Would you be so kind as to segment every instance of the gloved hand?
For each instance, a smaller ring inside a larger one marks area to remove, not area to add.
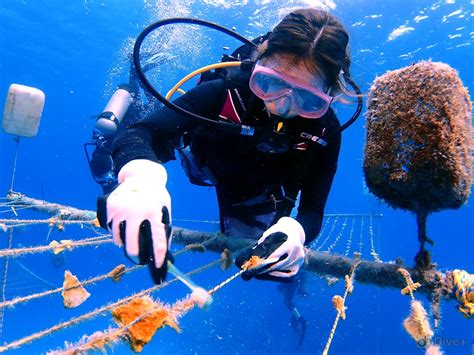
[[[295,275],[303,264],[305,255],[304,247],[305,235],[303,227],[294,219],[290,217],[281,217],[278,222],[265,231],[262,236],[255,245],[247,249],[236,258],[236,265],[241,269],[243,264],[253,256],[257,256],[264,259],[262,266],[255,269],[244,272],[242,276],[245,281],[254,276],[260,279],[289,278]]]
[[[171,258],[168,248],[171,242],[171,198],[166,188],[167,174],[165,168],[159,164],[143,158],[131,161],[122,167],[118,174],[119,186],[108,195],[98,198],[98,216],[101,226],[111,231],[116,245],[120,246],[124,245],[125,253],[133,262],[141,264],[148,264],[155,283],[159,284],[164,280],[167,270],[166,258]]]

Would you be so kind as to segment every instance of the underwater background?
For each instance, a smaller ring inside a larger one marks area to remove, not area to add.
[[[143,0],[0,0],[0,98],[4,98],[12,82],[41,88],[47,96],[38,137],[20,141],[14,184],[14,190],[33,197],[93,211],[100,189],[91,176],[82,145],[91,140],[95,116],[102,111],[116,86],[128,79],[129,59],[135,38],[147,24],[169,17],[194,17],[216,22],[250,38],[268,32],[287,13],[295,8],[313,6],[325,7],[340,19],[351,34],[352,76],[365,94],[376,76],[421,60],[441,61],[455,68],[471,93],[474,89],[473,0],[446,0],[436,1],[402,0],[368,1],[364,0],[305,1]],[[143,350],[143,354],[286,353],[322,353],[335,317],[331,297],[344,291],[343,280],[329,287],[325,279],[308,272],[305,287],[295,298],[296,306],[308,322],[304,341],[297,350],[299,336],[290,325],[290,314],[276,285],[268,282],[235,280],[216,294],[208,312],[195,309],[180,319],[182,334],[170,328],[160,330]],[[391,209],[368,193],[363,180],[362,166],[365,135],[364,121],[362,117],[344,133],[338,169],[326,208],[328,214],[373,214],[373,241],[365,234],[363,258],[370,258],[371,243],[382,260],[388,262],[400,257],[410,266],[418,248],[415,216],[408,212]],[[409,312],[409,298],[396,289],[356,283],[354,292],[347,300],[347,319],[340,322],[329,353],[338,354],[420,354],[424,353],[403,329],[402,322]],[[58,287],[62,285],[64,270],[71,270],[81,280],[107,272],[120,263],[130,264],[119,248],[108,245],[80,249],[67,253],[59,263],[48,254],[28,255],[11,259],[7,278],[3,261],[2,266],[3,295],[7,299],[43,290],[46,283]],[[58,295],[3,310],[0,344],[11,342],[153,285],[146,269],[126,276],[117,284],[107,281],[86,288],[93,295],[77,309],[65,309]],[[215,31],[199,28],[191,32],[177,28],[167,34],[167,44],[162,48],[171,58],[152,74],[156,86],[164,91],[190,71],[219,60],[226,47],[236,48],[238,43]],[[433,214],[428,218],[428,234],[436,243],[430,248],[433,260],[441,270],[464,269],[474,271],[472,196],[462,208]],[[166,165],[169,174],[168,189],[172,197],[174,225],[197,230],[218,231],[218,211],[214,190],[190,185],[177,160]],[[442,303],[442,320],[434,339],[447,354],[473,354],[473,324],[456,311],[454,301]],[[113,325],[109,312],[92,320],[64,330],[11,351],[17,354],[44,353],[78,341],[84,333],[88,335]],[[92,235],[90,230],[69,226],[62,232],[45,226],[34,226],[14,231],[12,247],[48,244],[53,239],[80,239]],[[10,187],[16,144],[13,137],[2,132],[0,136],[0,194],[5,196]],[[188,253],[176,258],[176,265],[186,272],[218,258],[217,254],[208,252],[203,254]],[[238,270],[234,267],[229,273],[214,268],[192,278],[205,288],[212,288]],[[185,296],[188,290],[181,284],[174,284],[152,295],[167,304]],[[349,231],[338,228],[341,241],[333,251],[343,253]],[[131,352],[127,343],[121,342],[106,350],[118,354]],[[352,113],[353,107],[337,107],[339,119],[345,122]],[[8,235],[0,230],[0,247],[8,247]],[[39,218],[47,216],[26,212],[20,217]],[[1,218],[11,217],[11,213],[2,208]],[[418,298],[429,308],[426,296],[419,294]],[[362,228],[356,219],[355,233]]]

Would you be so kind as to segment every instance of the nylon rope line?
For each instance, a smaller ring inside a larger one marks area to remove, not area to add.
[[[359,244],[359,253],[362,257],[363,240],[363,236],[364,224],[365,219],[363,216],[361,219],[360,232],[359,241],[358,246]]]
[[[18,211],[26,210],[30,210],[34,208],[30,206],[27,206],[11,204],[12,205],[6,205],[2,207],[7,207],[10,209],[3,211],[0,212],[3,213],[13,213],[17,218],[18,216]]]
[[[82,322],[83,321],[89,320],[111,309],[128,302],[136,298],[144,296],[156,291],[169,285],[169,284],[179,281],[176,278],[161,284],[153,286],[147,289],[141,291],[131,296],[119,300],[115,302],[79,316],[71,319],[70,320],[56,325],[49,328],[35,333],[17,340],[13,341],[2,346],[0,346],[0,352],[4,352],[8,350],[14,349],[29,343],[63,329]],[[192,271],[185,274],[189,276],[198,273],[199,273],[220,263],[222,259],[218,259]]]
[[[332,236],[332,234],[334,231],[338,221],[339,216],[335,216],[334,221],[332,225],[331,230],[329,232],[327,236],[320,246],[316,248],[316,251],[320,251],[321,249]]]
[[[342,226],[336,236],[336,237],[333,242],[326,250],[327,253],[331,253],[332,249],[337,245],[343,234],[347,225],[347,223],[348,217],[346,216],[343,221]]]
[[[208,291],[211,295],[213,294],[228,284],[243,273],[244,271],[245,273],[246,269],[242,269],[227,279],[222,282],[221,283],[210,290]]]
[[[6,300],[6,292],[7,282],[9,263],[9,259],[10,258],[6,257],[4,263],[4,270],[2,282],[2,292],[1,296],[2,302]],[[4,335],[3,334],[3,330],[4,320],[5,314],[3,308],[0,312],[0,336]],[[11,249],[12,245],[13,237],[13,230],[10,230],[8,242],[8,249]]]
[[[345,318],[345,302],[348,294],[352,294],[353,288],[353,282],[355,274],[355,270],[361,261],[358,257],[354,264],[351,268],[350,276],[346,275],[345,278],[345,290],[344,294],[342,298],[342,303],[337,311],[336,317],[325,347],[322,353],[323,355],[327,355],[338,325],[339,320],[344,313],[344,320]],[[334,302],[334,296],[333,298],[333,304]]]
[[[30,295],[21,297],[17,297],[13,299],[9,300],[3,300],[0,304],[0,309],[3,309],[7,307],[11,307],[17,304],[29,302],[29,301],[51,295],[64,291],[75,289],[82,286],[86,286],[92,284],[117,276],[121,276],[127,273],[132,272],[136,270],[145,267],[142,265],[137,265],[126,269],[116,275],[112,275],[110,272],[105,274],[94,277],[84,281],[82,281],[75,285],[67,288],[61,287]]]
[[[244,272],[248,270],[249,268],[244,266],[246,265],[244,264],[242,269],[237,272],[233,275],[228,278],[212,289],[208,291],[211,295],[219,290],[228,284],[239,276]],[[233,253],[236,254],[237,254],[247,248],[245,247],[244,247]]]
[[[329,222],[332,217],[333,216],[327,216],[327,217],[324,224],[323,225],[321,232],[321,235],[323,235],[326,229],[328,224],[329,224]]]
[[[0,219],[0,224],[2,223],[9,227],[13,227],[29,225],[40,224],[46,224],[50,225],[61,224],[80,224],[91,225],[95,224],[95,220],[71,220],[52,217],[53,218],[47,219],[8,219]]]
[[[329,216],[325,215],[324,218],[324,222],[320,232],[317,236],[322,235],[320,236],[324,235],[326,229],[328,224],[332,217],[333,216]],[[316,237],[316,239],[312,241],[312,243],[308,246],[312,249],[316,247],[318,239],[320,238]]]
[[[1,207],[9,208],[8,210],[4,211],[1,212],[4,213],[11,213],[12,211],[12,209],[15,209],[17,211],[33,209],[35,208],[32,206],[24,205],[20,204],[16,204],[12,202],[10,202],[8,203],[2,204]],[[15,217],[19,215],[15,213]]]
[[[121,337],[125,336],[126,332],[134,325],[145,319],[162,305],[155,305],[143,313],[126,325],[118,328],[103,332],[97,337],[91,339],[85,338],[87,339],[85,343],[82,342],[78,345],[74,345],[61,352],[54,352],[55,354],[59,354],[75,352],[82,352],[95,349],[93,344],[105,345]],[[176,302],[171,308],[175,313],[177,317],[181,317],[191,309],[193,308],[195,303],[193,300],[185,298]],[[211,295],[213,294],[232,281],[248,269],[242,269],[207,292]],[[197,269],[193,272],[199,273],[202,268]],[[211,264],[223,261],[220,259],[211,263]],[[203,266],[207,269],[210,264]],[[241,248],[237,253],[242,250],[246,248]]]
[[[347,257],[350,251],[352,244],[352,239],[354,230],[355,222],[355,218],[353,217],[352,219],[351,228],[350,230],[348,239],[346,244],[346,248],[344,253],[344,257],[345,255]]]
[[[85,286],[99,282],[113,277],[110,272],[105,274],[97,276],[87,280],[80,282],[79,285],[74,285],[73,287],[67,288],[61,287],[30,295],[21,297],[18,297],[7,301],[4,296],[0,305],[0,310],[3,310],[4,308],[13,306],[20,303],[25,303],[35,299],[58,293],[64,291],[76,288],[80,286]],[[121,276],[127,273],[132,272],[136,270],[145,267],[142,265],[138,265],[133,267],[127,268],[116,276]],[[174,257],[185,253],[192,250],[186,247],[174,253]],[[88,240],[101,240],[98,238],[104,238],[104,236],[100,236],[98,237],[91,238]],[[44,282],[46,281],[33,273],[32,275]],[[27,272],[32,273],[31,271],[25,268],[22,264],[18,262],[19,265],[24,268]],[[206,243],[210,242],[215,238],[211,238],[211,239],[205,242]],[[8,257],[5,259],[8,260]]]
[[[373,219],[371,215],[369,218],[370,225],[369,223],[369,232],[371,247],[371,254],[375,261],[380,262],[382,262],[380,258],[379,259],[379,254],[377,253],[375,249],[374,238],[373,223]]]
[[[170,284],[178,280],[174,279],[159,285],[155,286],[149,289],[139,292],[139,293],[120,300],[108,305],[96,309],[96,310],[89,312],[77,317],[73,318],[68,321],[60,323],[49,328],[32,334],[22,338],[0,346],[0,352],[5,352],[5,351],[17,348],[61,330],[71,326],[93,318],[117,306],[127,302],[135,297],[139,297],[169,285]]]
[[[16,257],[21,256],[27,254],[34,254],[46,252],[60,248],[64,248],[64,250],[72,250],[80,247],[113,243],[113,240],[109,238],[108,239],[98,240],[97,241],[95,236],[92,240],[85,239],[78,241],[69,241],[61,240],[65,243],[60,243],[56,246],[47,245],[47,246],[28,247],[11,249],[7,250],[3,249],[0,250],[0,257],[8,257],[6,256]]]
[[[200,220],[188,219],[184,219],[174,218],[173,216],[173,221],[183,222],[200,223],[213,224],[217,224],[221,223],[219,221],[209,220]]]
[[[27,273],[32,276],[36,279],[43,283],[49,287],[54,287],[54,285],[45,279],[38,275],[28,268],[18,260],[15,260],[15,263],[22,269]],[[11,285],[11,280],[10,283]]]
[[[16,173],[17,163],[19,149],[20,137],[18,136],[17,135],[14,139],[16,143],[15,151],[14,156],[13,166],[11,180],[10,186],[10,190],[8,191],[13,191],[13,187]]]

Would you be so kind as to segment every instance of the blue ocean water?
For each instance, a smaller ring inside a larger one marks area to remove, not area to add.
[[[92,180],[82,146],[90,139],[94,121],[92,116],[102,111],[115,86],[127,79],[129,55],[135,38],[146,25],[166,17],[189,16],[217,22],[251,38],[268,31],[292,8],[321,5],[340,18],[351,34],[352,76],[365,94],[376,76],[421,60],[441,61],[455,68],[469,91],[474,89],[473,60],[473,4],[472,0],[398,1],[329,0],[325,1],[123,0],[85,0],[68,2],[49,0],[1,0],[0,7],[0,97],[5,97],[10,83],[19,83],[40,88],[46,93],[46,103],[38,136],[20,142],[14,189],[32,197],[92,210],[100,190]],[[182,334],[170,329],[160,330],[143,354],[165,353],[206,354],[223,353],[322,353],[335,316],[331,301],[333,294],[343,294],[343,282],[329,288],[324,279],[308,273],[305,293],[294,300],[308,322],[306,337],[298,350],[298,336],[289,324],[290,315],[275,284],[263,282],[235,280],[216,294],[214,303],[208,311],[193,310],[181,319]],[[415,217],[410,213],[391,209],[368,193],[364,186],[362,168],[365,128],[362,116],[344,135],[338,170],[326,209],[326,213],[376,213],[384,216],[374,220],[374,245],[382,260],[389,261],[400,257],[410,264],[417,250]],[[347,301],[347,319],[340,322],[330,352],[340,354],[423,354],[400,324],[409,312],[409,299],[397,290],[356,283],[354,293]],[[58,295],[5,309],[0,343],[8,343],[153,285],[143,269],[115,285],[108,281],[89,287],[92,297],[78,309],[65,310]],[[12,258],[4,293],[7,300],[27,293],[40,279],[25,272],[26,268],[57,287],[61,285],[64,269],[70,270],[82,280],[106,272],[118,264],[127,262],[120,249],[107,245],[67,253],[61,266],[54,266],[50,255],[42,254]],[[430,249],[441,270],[458,268],[473,271],[472,197],[461,209],[433,214],[428,221],[428,233],[437,243]],[[225,45],[234,48],[237,43],[211,31],[199,29],[189,32],[178,29],[171,33],[170,53],[175,58],[154,77],[157,87],[166,88],[193,69],[218,61]],[[218,219],[216,200],[212,189],[190,186],[177,161],[167,164],[169,179],[168,187],[173,199],[173,217],[178,225],[194,229],[218,230],[216,224],[184,221],[214,221]],[[435,339],[448,354],[470,354],[473,350],[472,323],[455,310],[453,301],[442,305],[442,322]],[[64,347],[64,342],[75,343],[83,335],[106,329],[113,324],[109,313],[11,351],[20,354],[42,353]],[[14,138],[2,132],[0,136],[0,194],[6,194],[9,188],[15,148]],[[35,226],[14,231],[13,247],[46,244],[48,227]],[[187,272],[219,257],[214,253],[188,254],[177,257],[177,265]],[[194,277],[197,283],[209,288],[233,274],[214,269]],[[170,303],[186,295],[187,289],[177,283],[154,294],[156,298]],[[67,226],[64,232],[53,230],[47,242],[53,239],[81,239],[91,231]],[[119,343],[108,351],[121,354],[130,352],[127,344]],[[338,116],[344,121],[351,115],[350,108],[338,107]],[[1,247],[7,247],[8,234],[0,232]],[[27,279],[15,284],[15,269]],[[419,296],[427,309],[429,305],[424,296]],[[1,219],[10,216],[2,210]],[[27,212],[20,217],[30,218]]]

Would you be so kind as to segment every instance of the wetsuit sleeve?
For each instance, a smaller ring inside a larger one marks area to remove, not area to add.
[[[175,158],[173,150],[184,133],[192,130],[200,124],[199,120],[182,115],[167,107],[163,106],[149,115],[143,120],[128,127],[121,127],[113,143],[112,152],[116,173],[129,161],[137,159],[145,159],[162,163]],[[209,118],[217,119],[224,99],[224,80],[216,79],[199,85],[172,102],[193,113]]]
[[[316,238],[320,231],[324,214],[324,210],[334,177],[336,171],[341,142],[341,133],[339,132],[328,142],[328,146],[320,149],[316,154],[302,188],[298,210],[297,219],[304,228],[306,237],[305,245],[309,244]],[[334,115],[331,126],[332,129],[340,127],[339,122]]]

